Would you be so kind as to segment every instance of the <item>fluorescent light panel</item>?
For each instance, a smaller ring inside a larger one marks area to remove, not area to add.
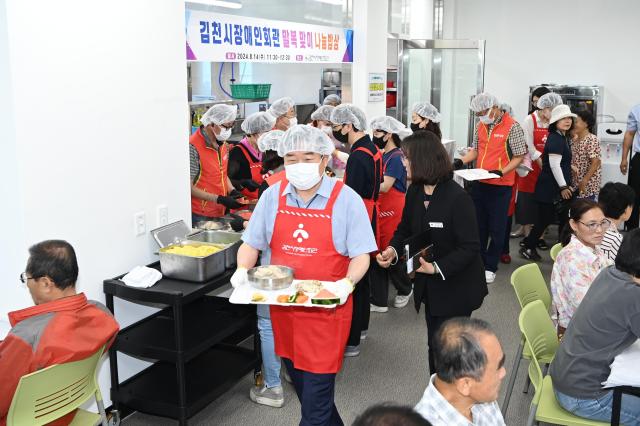
[[[194,3],[211,6],[215,6],[225,8],[234,9],[238,9],[242,8],[242,4],[237,2],[228,1],[220,0],[187,0],[186,3]]]

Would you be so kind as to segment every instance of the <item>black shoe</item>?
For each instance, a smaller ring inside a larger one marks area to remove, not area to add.
[[[519,243],[520,247],[525,247],[525,243],[526,237],[522,239],[522,241],[521,239]]]
[[[542,260],[541,256],[537,253],[536,249],[529,249],[522,247],[519,251],[520,255],[524,258],[528,260],[534,261],[538,261]]]
[[[545,240],[543,239],[539,239],[537,243],[537,248],[544,251],[550,250]]]

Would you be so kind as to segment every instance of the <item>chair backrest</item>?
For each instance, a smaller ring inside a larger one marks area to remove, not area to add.
[[[96,376],[97,365],[105,347],[101,347],[96,353],[82,360],[61,364],[56,364],[24,376],[20,380],[15,392],[7,417],[7,425],[43,425],[51,422],[71,412],[79,407],[96,393],[97,389]]]
[[[558,254],[561,250],[563,248],[561,243],[556,243],[550,250],[550,255],[551,259],[555,262],[556,259]]]
[[[519,326],[522,333],[525,337],[526,343],[532,355],[531,362],[529,368],[529,377],[536,390],[536,395],[533,403],[537,403],[539,396],[539,390],[542,384],[543,376],[540,364],[540,359],[546,355],[554,356],[559,344],[555,328],[552,322],[547,309],[541,300],[536,300],[523,307],[519,317]]]
[[[533,301],[537,300],[541,300],[548,310],[551,303],[551,296],[547,287],[546,282],[537,264],[531,263],[518,268],[511,274],[511,283],[514,288],[519,303],[522,308]]]

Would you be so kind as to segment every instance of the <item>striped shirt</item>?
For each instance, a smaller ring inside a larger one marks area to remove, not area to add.
[[[623,238],[622,234],[618,231],[616,223],[612,223],[611,227],[606,231],[604,235],[601,243],[599,246],[600,251],[611,261],[615,261],[617,254]]]

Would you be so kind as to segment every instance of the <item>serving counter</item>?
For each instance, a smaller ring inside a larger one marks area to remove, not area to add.
[[[224,274],[202,283],[177,280],[164,277],[150,288],[136,288],[125,285],[118,277],[104,281],[103,286],[108,309],[117,317],[114,307],[114,296],[134,303],[159,304],[167,307],[121,330],[109,351],[111,372],[111,398],[114,408],[122,414],[132,410],[177,419],[180,425],[187,425],[188,419],[230,388],[244,376],[259,366],[259,344],[257,340],[255,307],[250,305],[231,305],[227,298],[208,295],[213,291],[227,285],[233,271],[227,270]],[[154,364],[121,383],[118,374],[117,352],[154,361]],[[248,349],[239,345],[253,335],[253,349]],[[159,262],[148,266],[159,270]]]

